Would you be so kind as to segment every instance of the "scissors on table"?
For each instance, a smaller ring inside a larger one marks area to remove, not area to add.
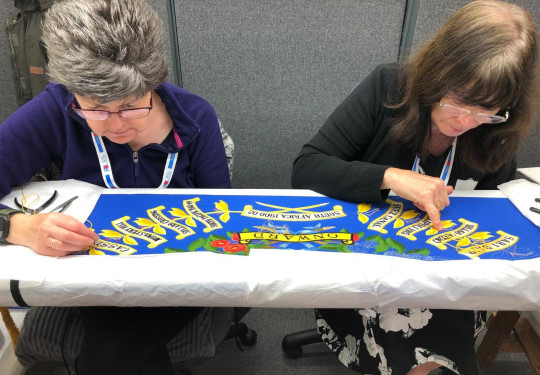
[[[17,206],[23,210],[23,212],[33,215],[37,214],[41,212],[49,206],[51,205],[58,195],[56,189],[52,196],[45,202],[40,206],[35,209],[33,209],[26,207],[17,200],[17,198],[14,198],[14,201]],[[78,198],[78,196],[74,196],[56,207],[50,210],[49,212],[62,212],[66,210],[70,206],[72,202]]]

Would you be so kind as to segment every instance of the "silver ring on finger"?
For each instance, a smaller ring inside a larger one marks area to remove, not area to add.
[[[55,238],[51,238],[50,246],[53,250],[57,250],[54,248],[54,241],[56,241],[56,240]]]

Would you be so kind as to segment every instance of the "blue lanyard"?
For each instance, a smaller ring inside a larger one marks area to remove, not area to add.
[[[457,136],[453,140],[452,144],[447,156],[441,173],[440,178],[444,181],[445,185],[448,185],[449,179],[453,164],[454,160],[457,143]],[[413,164],[412,171],[418,173],[425,174],[420,165],[420,160],[417,154]]]
[[[110,161],[101,136],[99,136],[92,132],[92,137],[100,164],[102,175],[106,187],[111,188],[119,188],[115,181],[112,173],[112,169]],[[169,153],[168,156],[165,167],[161,184],[157,188],[167,188],[172,178],[177,160],[177,153]]]

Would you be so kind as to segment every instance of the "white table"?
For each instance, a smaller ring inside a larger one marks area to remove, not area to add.
[[[24,300],[30,305],[80,306],[85,305],[154,306],[165,305],[279,307],[415,307],[502,310],[531,310],[540,308],[540,257],[524,261],[470,260],[429,262],[388,256],[297,251],[252,250],[249,256],[231,256],[209,253],[189,253],[140,256],[74,256],[59,258],[41,256],[26,248],[1,245],[0,250],[0,305],[11,306],[15,304],[10,291],[10,279],[19,280],[19,287]],[[78,199],[71,208],[77,217],[88,215],[102,190],[78,183],[57,182],[61,197],[73,195],[74,190],[88,199]],[[226,190],[218,193],[250,195],[307,195],[315,193],[298,190]],[[506,200],[499,191],[481,193],[467,191],[464,195],[486,194]],[[126,189],[114,193],[141,193],[141,191]],[[144,194],[160,192],[155,190],[143,190]],[[339,268],[339,273],[331,271]]]

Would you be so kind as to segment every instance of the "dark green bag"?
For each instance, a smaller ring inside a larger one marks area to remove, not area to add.
[[[47,56],[45,48],[41,40],[42,31],[41,26],[44,13],[53,3],[60,0],[14,0],[14,6],[19,9],[9,18],[6,28],[9,44],[9,51],[13,72],[18,105],[21,106],[42,91],[49,82],[46,74],[47,62]],[[45,168],[31,180],[50,180],[59,178],[59,169],[54,165]]]
[[[14,6],[19,9],[9,18],[6,28],[9,44],[9,52],[12,64],[18,105],[22,105],[41,92],[48,83],[46,72],[47,58],[45,49],[41,40],[41,24],[44,12],[57,0],[14,0]]]

